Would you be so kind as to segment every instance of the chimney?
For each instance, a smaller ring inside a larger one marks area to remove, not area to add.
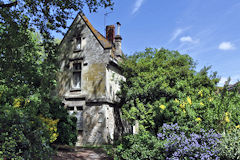
[[[120,27],[121,25],[118,21],[117,23],[117,35],[115,37],[115,41],[116,55],[117,57],[121,57],[122,55],[121,45],[122,37],[120,35]]]
[[[106,39],[112,43],[114,42],[115,34],[115,26],[113,25],[110,25],[106,26]]]

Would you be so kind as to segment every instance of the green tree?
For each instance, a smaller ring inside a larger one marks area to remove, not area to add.
[[[57,135],[49,126],[55,126],[58,121],[57,128],[58,133],[65,133],[58,136],[58,143],[73,144],[76,142],[76,119],[69,117],[66,111],[61,104],[61,102],[56,96],[55,90],[56,84],[56,74],[58,70],[57,51],[57,45],[51,31],[61,32],[61,29],[66,28],[66,21],[73,16],[73,11],[81,11],[84,6],[87,6],[91,12],[95,12],[99,7],[109,7],[113,5],[112,0],[98,0],[82,1],[84,0],[64,1],[60,0],[54,1],[47,1],[43,0],[31,1],[24,0],[10,1],[0,0],[0,106],[1,110],[0,115],[1,118],[0,123],[0,159],[4,158],[11,159],[45,159],[49,158],[50,148],[50,142],[56,139]]]
[[[141,129],[150,131],[154,133],[158,133],[158,127],[162,126],[163,123],[176,122],[180,123],[189,127],[189,128],[197,126],[198,122],[195,121],[199,116],[205,112],[206,106],[201,105],[199,100],[210,98],[208,97],[216,92],[216,85],[219,80],[216,76],[216,73],[209,75],[208,71],[211,67],[205,67],[199,72],[195,72],[195,64],[192,59],[192,58],[187,55],[182,55],[176,51],[170,51],[165,49],[155,50],[148,47],[144,52],[140,52],[126,58],[122,65],[123,69],[123,73],[126,78],[126,82],[122,82],[122,89],[119,95],[121,99],[123,113],[125,117],[133,123],[137,120],[141,125]],[[193,102],[196,102],[195,109],[193,109]]]

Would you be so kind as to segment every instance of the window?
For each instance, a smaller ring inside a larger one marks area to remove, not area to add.
[[[76,117],[77,119],[77,125],[76,123],[77,130],[83,130],[83,106],[68,106],[67,109],[69,114]]]
[[[82,130],[83,128],[83,106],[76,106],[77,110],[76,114],[77,122],[77,128],[78,130]]]
[[[83,48],[81,48],[82,45],[81,44],[82,42],[81,37],[77,37],[75,41],[75,49],[73,50],[78,51],[79,51]]]
[[[73,70],[72,79],[72,89],[75,90],[80,90],[81,88],[81,77],[82,63],[78,62],[74,62],[72,66],[72,72]]]

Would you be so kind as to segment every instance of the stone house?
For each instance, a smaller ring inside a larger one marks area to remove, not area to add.
[[[120,117],[120,111],[116,104],[117,100],[116,92],[120,89],[119,81],[124,80],[119,65],[123,55],[121,48],[120,23],[117,23],[117,34],[115,35],[115,25],[110,25],[106,27],[106,38],[94,28],[83,13],[79,13],[74,20],[59,46],[60,55],[59,58],[60,63],[59,84],[59,90],[58,92],[70,114],[74,114],[77,118],[78,140],[77,145],[88,144],[100,144],[111,143],[114,139],[115,133],[120,131],[117,129],[122,123]]]

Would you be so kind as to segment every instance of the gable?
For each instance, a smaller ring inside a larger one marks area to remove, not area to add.
[[[59,46],[59,48],[61,48],[64,42],[65,44],[66,40],[66,37],[70,36],[72,31],[76,29],[73,28],[78,24],[82,19],[83,21],[89,29],[99,43],[102,47],[104,49],[109,49],[114,48],[113,44],[108,41],[102,34],[95,29],[84,14],[80,12],[76,17],[69,28],[69,29],[62,40]]]

